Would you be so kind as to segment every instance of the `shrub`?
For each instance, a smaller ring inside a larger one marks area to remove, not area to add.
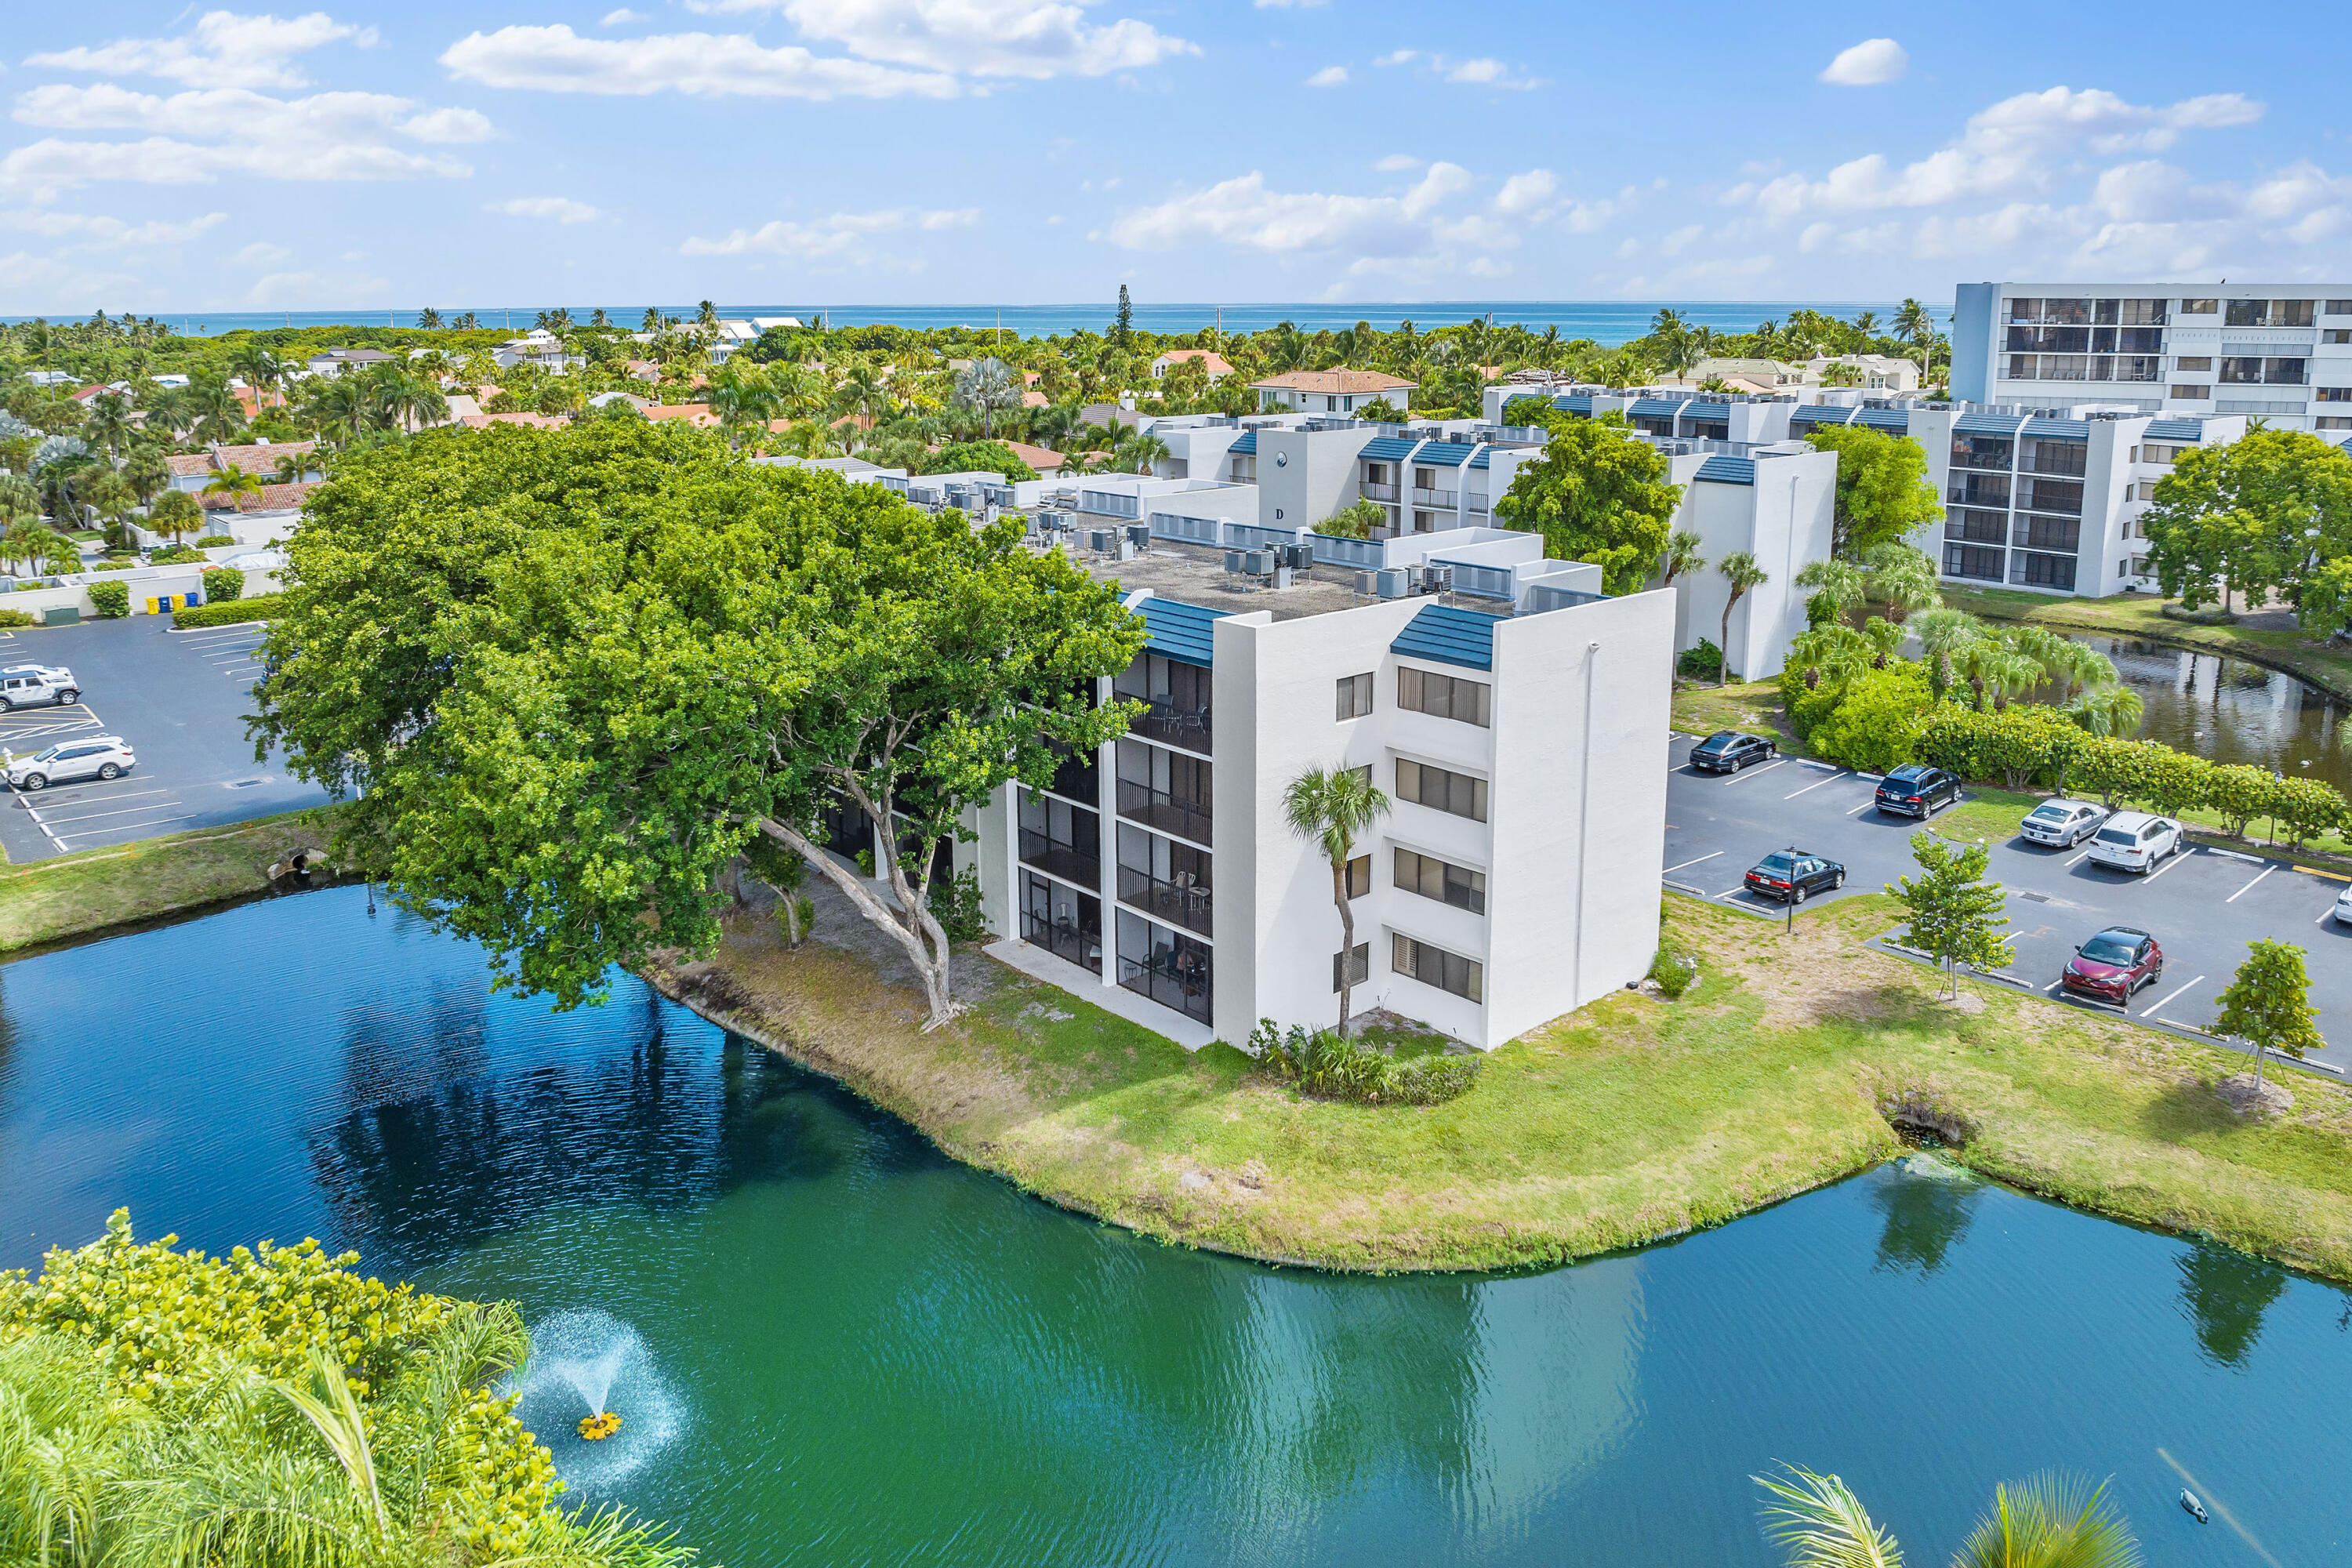
[[[221,603],[180,609],[174,615],[174,627],[185,629],[273,619],[284,613],[284,595],[270,594]]]
[[[2319,781],[2298,777],[2273,780],[2268,812],[2287,832],[2291,844],[2300,847],[2308,837],[2319,833],[2352,827],[2352,806],[2337,790]]]
[[[241,595],[245,578],[242,571],[234,567],[217,566],[205,569],[201,574],[204,598],[207,603],[237,601]]]
[[[1679,657],[1678,667],[1680,673],[1686,678],[1712,679],[1718,677],[1722,669],[1723,657],[1721,649],[1710,641],[1703,639],[1694,647],[1684,651]]]
[[[950,942],[971,943],[982,941],[989,935],[982,909],[981,885],[976,867],[968,867],[944,883],[935,887],[929,899],[932,911]]]
[[[2228,834],[2242,837],[2248,819],[2266,814],[2272,801],[2275,780],[2268,771],[2245,764],[2216,765],[2208,775],[2205,804],[2223,816]]]
[[[463,1564],[525,1556],[650,1568],[683,1556],[609,1519],[571,1520],[552,1506],[561,1488],[550,1453],[518,1421],[495,1384],[528,1353],[528,1338],[514,1308],[424,1294],[353,1272],[357,1255],[327,1256],[316,1242],[236,1249],[222,1258],[173,1251],[174,1237],[135,1243],[126,1212],[117,1211],[100,1239],[77,1250],[52,1249],[37,1281],[21,1271],[0,1275],[0,1399],[43,1464],[0,1468],[0,1539],[21,1548],[36,1500],[72,1500],[72,1547],[58,1562],[130,1561],[133,1536],[160,1524],[179,1529],[188,1561],[310,1561],[331,1568],[392,1561]],[[257,1552],[233,1521],[235,1512],[302,1520],[285,1552]],[[373,1456],[376,1490],[363,1495],[335,1462],[345,1412]],[[224,1486],[247,1508],[215,1515]]]
[[[1859,670],[1845,685],[1833,710],[1816,723],[1808,740],[1813,751],[1824,759],[1843,763],[1863,772],[1881,773],[1916,760],[1916,749],[1925,718],[1936,704],[1926,676],[1918,666],[1899,662],[1885,668]]]
[[[195,563],[206,559],[201,552],[185,544],[174,543],[151,552],[149,559],[152,564]]]
[[[1662,941],[1647,975],[1669,1000],[1679,1000],[1696,982],[1697,974],[1696,961]]]
[[[196,540],[195,544],[198,549],[205,549],[233,546],[238,542],[233,536],[223,534],[207,534]]]
[[[12,608],[0,608],[0,628],[27,627],[39,624],[39,618],[29,612]]]
[[[134,560],[126,560],[109,559],[98,563],[91,570],[98,573],[119,572],[131,570],[140,564]]]
[[[130,597],[128,585],[120,582],[104,582],[88,585],[87,589],[95,615],[100,618],[121,618],[130,613]]]
[[[1270,1018],[1262,1018],[1250,1038],[1258,1071],[1297,1087],[1309,1096],[1368,1105],[1438,1103],[1458,1097],[1473,1086],[1483,1066],[1483,1058],[1474,1055],[1434,1055],[1401,1059],[1343,1038],[1329,1030],[1308,1030],[1297,1025],[1283,1034]]]

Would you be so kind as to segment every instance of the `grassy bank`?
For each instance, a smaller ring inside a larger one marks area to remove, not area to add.
[[[0,871],[0,953],[59,941],[266,890],[270,885],[267,868],[302,848],[318,849],[328,841],[318,812],[300,812],[235,826],[205,829],[146,840],[123,847],[82,852]]]
[[[2234,656],[2295,674],[2346,701],[2352,701],[2352,647],[2306,634],[2287,625],[2205,625],[2172,619],[2161,615],[2162,598],[2147,595],[2128,595],[2102,599],[2057,598],[2011,590],[1946,588],[1943,595],[1948,605],[1989,619],[2032,622],[2048,627],[2159,641],[2208,652]]]
[[[1702,983],[1679,1004],[1622,993],[1492,1053],[1475,1088],[1444,1106],[1368,1109],[1313,1101],[1255,1077],[1242,1053],[1214,1046],[1197,1055],[975,954],[972,1010],[951,1026],[924,1035],[916,994],[883,984],[862,958],[815,943],[787,952],[762,919],[745,918],[712,961],[656,977],[675,994],[845,1080],[924,1129],[950,1152],[1055,1202],[1163,1238],[1253,1256],[1354,1270],[1483,1268],[1553,1263],[1717,1223],[1868,1165],[1896,1147],[1878,1104],[1906,1095],[1970,1128],[1964,1158],[1986,1173],[2109,1215],[2222,1239],[2340,1279],[2352,1279],[2352,1094],[2295,1076],[2295,1107],[2273,1123],[2241,1123],[2210,1088],[2241,1058],[1992,986],[1969,986],[1953,1007],[1924,970],[1859,945],[1893,921],[1887,900],[1872,895],[1801,916],[1792,933],[1726,910],[1670,899],[1672,934],[1706,962]]]
[[[1684,732],[1703,736],[1723,729],[1738,730],[1767,736],[1780,735],[1783,750],[1803,755],[1803,750],[1790,730],[1777,680],[1749,683],[1734,683],[1719,689],[1711,685],[1678,685],[1671,695],[1671,711],[1675,727]]]

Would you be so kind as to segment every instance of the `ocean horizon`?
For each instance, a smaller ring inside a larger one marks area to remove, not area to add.
[[[1388,331],[1408,319],[1423,330],[1491,317],[1499,325],[1520,324],[1538,332],[1556,325],[1562,339],[1588,338],[1611,346],[1644,335],[1658,309],[1674,308],[1693,324],[1724,331],[1752,331],[1763,320],[1784,321],[1793,310],[1809,309],[1847,320],[1867,309],[1889,322],[1900,300],[1658,300],[1645,301],[1460,300],[1333,303],[1134,303],[1131,321],[1137,329],[1163,333],[1189,333],[1219,324],[1227,331],[1255,332],[1286,321],[1304,331],[1347,329],[1362,321]],[[1116,304],[1098,302],[1018,305],[835,305],[803,303],[719,305],[722,317],[794,316],[805,321],[821,314],[833,326],[887,324],[919,329],[995,329],[1024,337],[1106,329],[1116,313]],[[161,321],[184,336],[215,336],[234,331],[325,326],[417,327],[419,309],[289,311],[134,311]],[[454,307],[440,311],[445,321],[470,310],[487,328],[520,331],[529,329],[541,310],[565,309],[583,321],[597,306],[593,304]],[[647,305],[603,306],[614,324],[634,328]],[[1951,302],[1923,300],[1939,329],[1949,330]],[[698,304],[660,305],[663,314],[692,317]],[[0,323],[44,319],[26,315],[0,315]],[[63,322],[86,317],[47,318]]]

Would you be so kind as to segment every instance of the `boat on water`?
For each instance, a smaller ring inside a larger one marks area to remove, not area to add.
[[[2193,1493],[2185,1489],[2179,1494],[2180,1506],[2200,1523],[2209,1521],[2207,1509]]]

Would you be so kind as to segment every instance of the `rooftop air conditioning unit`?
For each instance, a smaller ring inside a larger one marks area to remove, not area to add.
[[[1253,549],[1243,552],[1244,557],[1244,568],[1250,574],[1263,576],[1272,574],[1276,567],[1275,552],[1270,549]]]
[[[1314,563],[1312,547],[1303,542],[1290,544],[1283,547],[1285,557],[1284,564],[1296,573],[1311,571]]]
[[[1407,596],[1411,590],[1412,571],[1409,567],[1382,568],[1372,574],[1375,579],[1375,591],[1381,599],[1399,599]]]
[[[1359,595],[1372,596],[1376,594],[1379,574],[1376,571],[1360,570],[1354,574],[1354,592]]]
[[[1150,525],[1143,523],[1131,523],[1126,526],[1125,533],[1128,542],[1139,551],[1148,548],[1150,538]]]
[[[1111,554],[1116,547],[1116,534],[1114,530],[1101,528],[1087,530],[1087,542],[1089,549],[1098,554]]]
[[[1450,591],[1452,584],[1452,567],[1445,565],[1424,564],[1421,569],[1419,592],[1424,595],[1442,594]]]

